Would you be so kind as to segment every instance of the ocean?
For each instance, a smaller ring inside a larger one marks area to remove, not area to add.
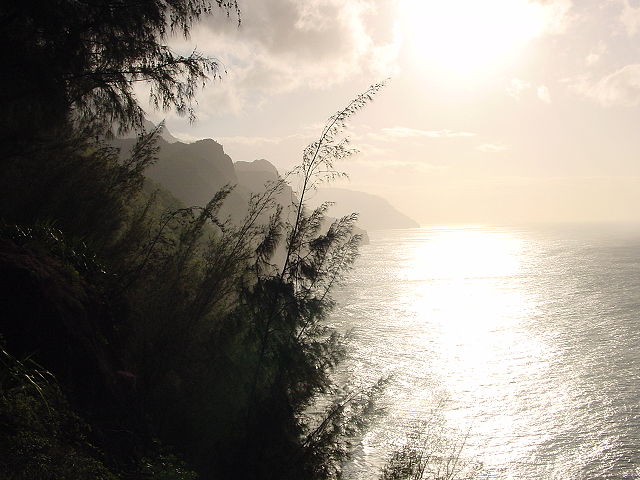
[[[333,295],[338,304],[329,321],[338,329],[351,332],[349,358],[336,374],[341,380],[365,387],[383,376],[390,379],[381,403],[386,412],[366,435],[349,470],[351,477],[373,478],[390,454],[412,438],[444,478],[547,479],[628,479],[640,477],[640,229],[608,225],[567,225],[542,227],[449,226],[370,232],[370,244],[362,247],[354,268]]]

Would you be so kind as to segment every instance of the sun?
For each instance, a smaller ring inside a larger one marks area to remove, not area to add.
[[[544,5],[526,0],[405,0],[401,7],[405,38],[411,51],[412,61],[418,65],[432,69],[439,69],[460,75],[470,75],[495,68],[513,59],[529,41],[542,33],[548,20]]]

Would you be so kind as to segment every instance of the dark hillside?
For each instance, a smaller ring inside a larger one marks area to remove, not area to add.
[[[237,12],[236,1],[150,1],[132,2],[63,0],[58,2],[12,2],[0,4],[0,47],[6,61],[0,79],[0,126],[5,127],[0,158],[0,359],[0,480],[185,480],[201,479],[273,480],[326,480],[339,478],[366,426],[378,414],[373,401],[381,394],[381,383],[366,387],[335,384],[331,374],[346,353],[345,337],[326,321],[334,304],[331,295],[355,259],[360,239],[354,230],[355,215],[330,220],[325,209],[307,207],[308,187],[320,181],[335,160],[349,156],[341,137],[347,119],[369,102],[382,85],[372,85],[331,118],[319,140],[306,148],[296,174],[304,187],[295,195],[273,169],[259,170],[243,187],[231,160],[213,139],[187,144],[162,140],[160,128],[144,133],[144,114],[133,89],[141,81],[151,88],[151,104],[189,116],[196,89],[218,73],[218,62],[195,51],[184,57],[165,44],[170,33],[187,34],[202,16]],[[132,129],[141,132],[136,139],[112,139]],[[264,190],[251,194],[261,178],[273,180]]]

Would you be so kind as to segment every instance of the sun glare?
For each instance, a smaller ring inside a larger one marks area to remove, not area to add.
[[[406,0],[402,5],[405,30],[405,37],[409,41],[415,63],[423,67],[440,69],[463,76],[494,68],[509,61],[531,40],[542,33],[546,22],[544,5],[523,0]]]

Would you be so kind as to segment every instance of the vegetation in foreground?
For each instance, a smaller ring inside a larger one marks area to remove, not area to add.
[[[3,63],[0,117],[2,136],[0,195],[0,297],[2,345],[0,369],[0,473],[8,479],[190,479],[194,478],[301,479],[339,479],[353,446],[377,411],[375,401],[383,382],[361,391],[333,385],[330,374],[344,355],[344,339],[323,322],[332,307],[331,292],[355,258],[359,236],[353,234],[354,215],[324,225],[327,205],[308,211],[304,198],[317,182],[336,175],[332,163],[353,153],[341,136],[346,121],[369,101],[382,85],[374,85],[329,120],[319,139],[305,149],[300,167],[290,176],[299,182],[298,197],[288,206],[274,201],[285,180],[270,183],[263,194],[252,197],[245,219],[237,225],[219,219],[219,211],[231,187],[218,191],[205,206],[189,207],[144,179],[144,170],[155,161],[157,131],[142,132],[128,155],[108,143],[114,133],[142,127],[144,116],[132,90],[136,81],[150,82],[154,105],[188,114],[196,88],[217,72],[217,63],[195,52],[187,57],[174,54],[163,42],[172,31],[187,36],[194,21],[219,9],[226,15],[238,13],[236,2],[145,0],[124,6],[113,0],[91,2],[24,2],[1,6]],[[406,467],[389,467],[383,478],[423,478],[405,457]],[[324,411],[313,416],[307,413],[319,396],[324,396]]]

